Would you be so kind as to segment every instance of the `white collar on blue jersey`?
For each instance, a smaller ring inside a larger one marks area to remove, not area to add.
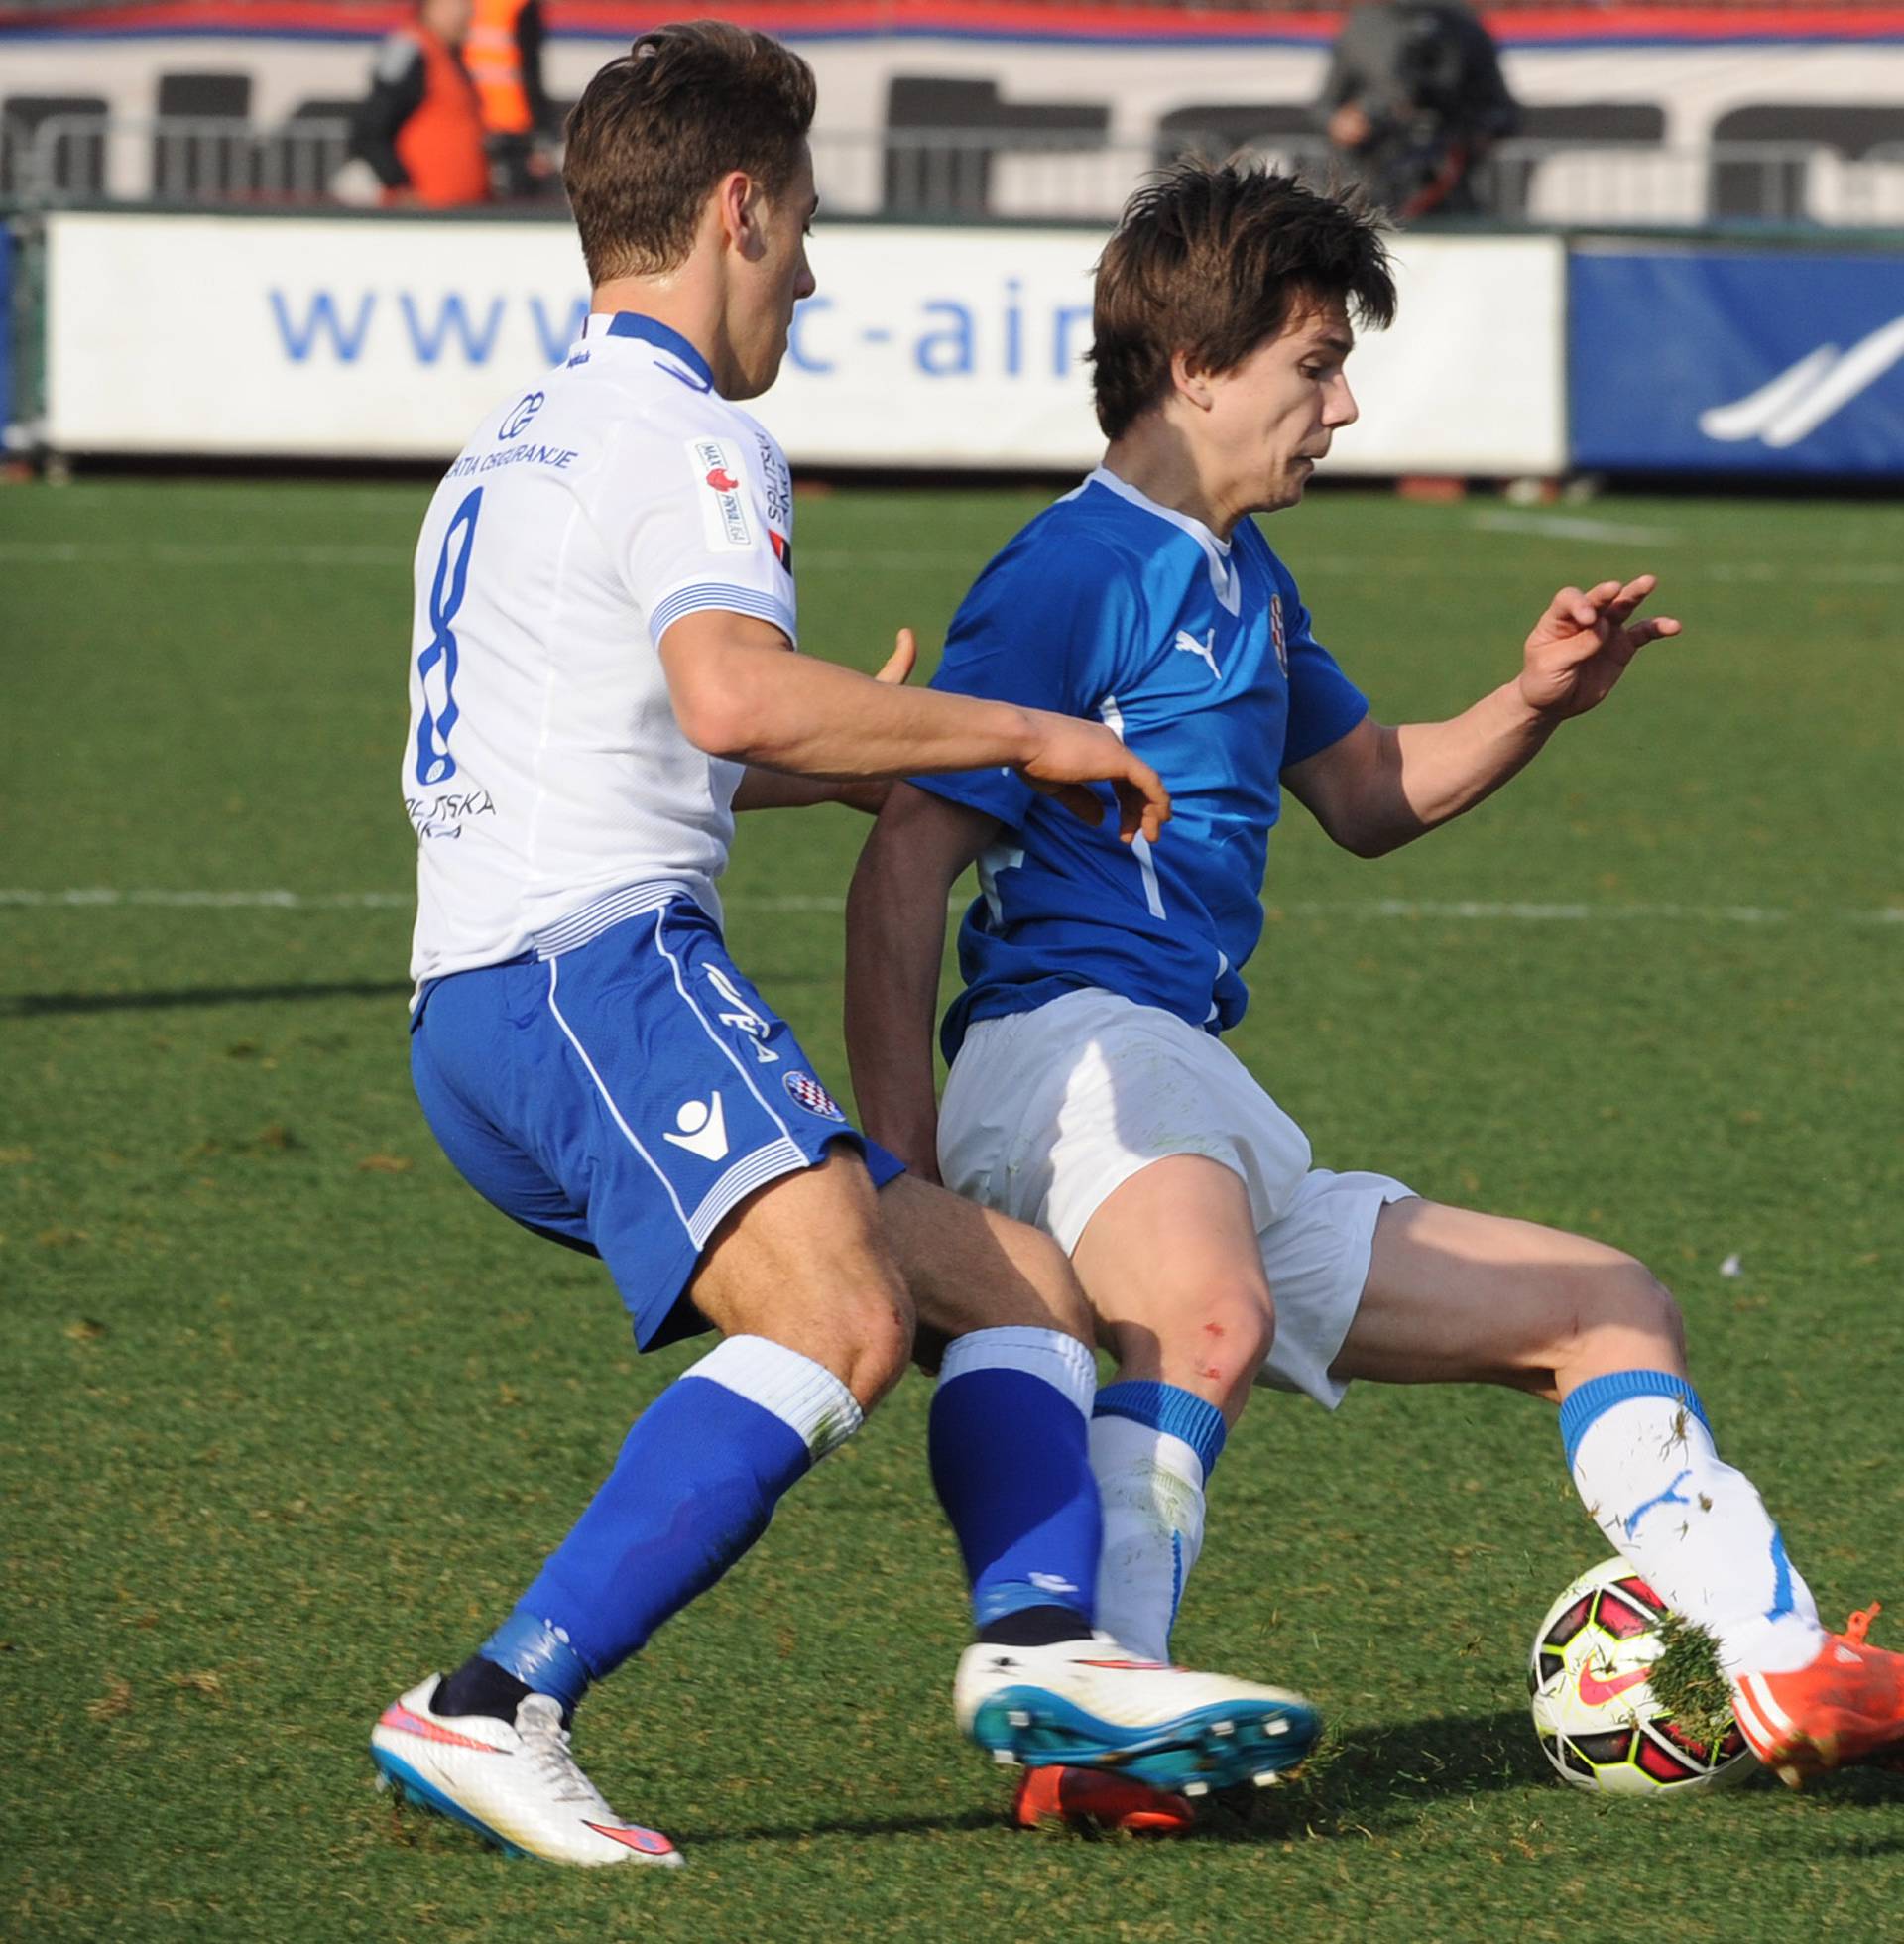
[[[1089,474],[1080,491],[1092,484],[1100,484],[1123,499],[1172,525],[1196,541],[1206,555],[1213,590],[1224,609],[1235,616],[1241,609],[1241,588],[1230,543],[1219,540],[1207,526],[1192,517],[1158,503],[1101,464]]]
[[[686,370],[672,370],[664,363],[660,367],[698,391],[713,391],[714,383],[711,367],[693,344],[684,335],[655,319],[633,311],[592,312],[584,319],[583,338],[619,337],[645,342],[676,359]]]

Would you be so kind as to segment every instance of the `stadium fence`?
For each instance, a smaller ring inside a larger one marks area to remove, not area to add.
[[[1806,143],[1721,143],[1698,148],[1516,139],[1499,144],[1477,169],[1478,197],[1491,222],[1679,227],[1717,221],[1826,222],[1852,227],[1904,223],[1904,143],[1882,145],[1853,160]],[[347,156],[350,126],[343,118],[313,116],[269,126],[217,117],[62,114],[0,131],[0,195],[29,210],[78,206],[319,207],[331,204],[329,185]],[[1143,174],[1181,154],[1227,155],[1238,151],[1222,130],[1174,129],[1167,142],[1124,143],[1030,130],[1005,138],[986,130],[913,128],[867,132],[816,131],[814,148],[822,201],[833,210],[905,219],[1104,220],[1114,217]],[[1326,180],[1335,165],[1325,140],[1291,134],[1244,150],[1299,174]]]

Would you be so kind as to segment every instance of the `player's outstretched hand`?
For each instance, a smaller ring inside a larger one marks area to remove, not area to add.
[[[1651,641],[1680,634],[1681,622],[1664,616],[1634,623],[1630,618],[1656,587],[1656,577],[1646,573],[1628,582],[1606,581],[1585,591],[1568,586],[1558,592],[1526,641],[1519,685],[1526,702],[1541,714],[1562,720],[1591,710],[1607,696],[1639,650]]]
[[[1030,712],[1043,738],[1037,754],[1018,771],[1033,788],[1055,798],[1087,824],[1095,826],[1103,821],[1103,801],[1087,785],[1098,781],[1110,781],[1118,796],[1121,840],[1128,842],[1139,834],[1154,842],[1171,812],[1168,794],[1154,769],[1130,753],[1110,728],[1078,718],[1035,710]]]

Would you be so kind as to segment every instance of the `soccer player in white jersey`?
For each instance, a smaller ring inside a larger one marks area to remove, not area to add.
[[[1671,1296],[1638,1262],[1602,1243],[1423,1200],[1387,1176],[1313,1168],[1305,1136],[1221,1042],[1248,1003],[1243,973],[1261,932],[1260,887],[1283,787],[1348,850],[1386,853],[1473,807],[1530,761],[1562,724],[1603,702],[1642,647],[1679,624],[1633,619],[1652,577],[1558,592],[1525,642],[1519,672],[1451,720],[1385,727],[1318,642],[1295,582],[1250,516],[1289,507],[1356,409],[1345,374],[1355,321],[1387,323],[1395,295],[1373,222],[1356,209],[1264,173],[1183,166],[1134,197],[1097,272],[1093,363],[1097,413],[1110,444],[1101,469],[1022,531],[985,570],[954,621],[935,687],[1103,720],[1155,766],[1176,808],[1161,839],[1125,848],[1061,817],[1001,769],[895,787],[866,847],[849,901],[848,1048],[866,1127],[916,1170],[1047,1230],[1070,1254],[1122,1376],[1098,1394],[1090,1445],[1106,1508],[1100,1617],[1123,1640],[1159,1658],[1203,1539],[1206,1481],[1254,1381],[1303,1392],[1333,1409],[1353,1379],[1504,1383],[1558,1403],[1569,1472],[1602,1530],[1670,1605],[1713,1634],[1751,1748],[1792,1782],[1904,1738],[1904,1659],[1827,1632],[1754,1486],[1718,1456]],[[959,934],[963,988],[945,1020],[946,1094],[934,1108],[931,1035],[949,886],[975,860],[982,890]],[[1021,1815],[1067,1806],[1064,1777],[1049,1769],[1022,1782]]]
[[[405,796],[419,848],[412,1073],[430,1126],[465,1178],[521,1224],[606,1261],[646,1348],[711,1327],[723,1337],[637,1420],[609,1477],[504,1623],[450,1676],[425,1678],[384,1712],[371,1745],[385,1778],[504,1847],[581,1866],[679,1861],[666,1837],[618,1817],[570,1755],[567,1724],[582,1697],[758,1538],[781,1495],[850,1433],[906,1367],[916,1319],[947,1341],[929,1420],[933,1479],[965,1556],[978,1632],[953,1684],[956,1717],[973,1739],[1009,1761],[1110,1764],[1175,1788],[1271,1777],[1302,1758],[1319,1726],[1306,1702],[1275,1689],[1144,1663],[1091,1626],[1102,1527],[1086,1433],[1095,1378],[1088,1313],[1064,1258],[1044,1237],[918,1181],[850,1127],[788,1029],[724,950],[716,892],[737,805],[817,801],[898,774],[1000,764],[1093,818],[1110,806],[1128,835],[1156,834],[1167,803],[1151,771],[1100,724],[890,684],[796,654],[789,477],[776,443],[738,404],[773,383],[809,271],[811,70],[766,37],[707,22],[649,32],[591,81],[569,125],[565,177],[593,282],[593,313],[563,366],[490,415],[436,491],[419,539]]]

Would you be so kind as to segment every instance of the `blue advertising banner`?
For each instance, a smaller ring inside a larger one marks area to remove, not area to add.
[[[1569,391],[1573,462],[1582,468],[1904,476],[1904,256],[1830,254],[1797,251],[1650,250],[1628,245],[1578,249],[1569,263]]]

